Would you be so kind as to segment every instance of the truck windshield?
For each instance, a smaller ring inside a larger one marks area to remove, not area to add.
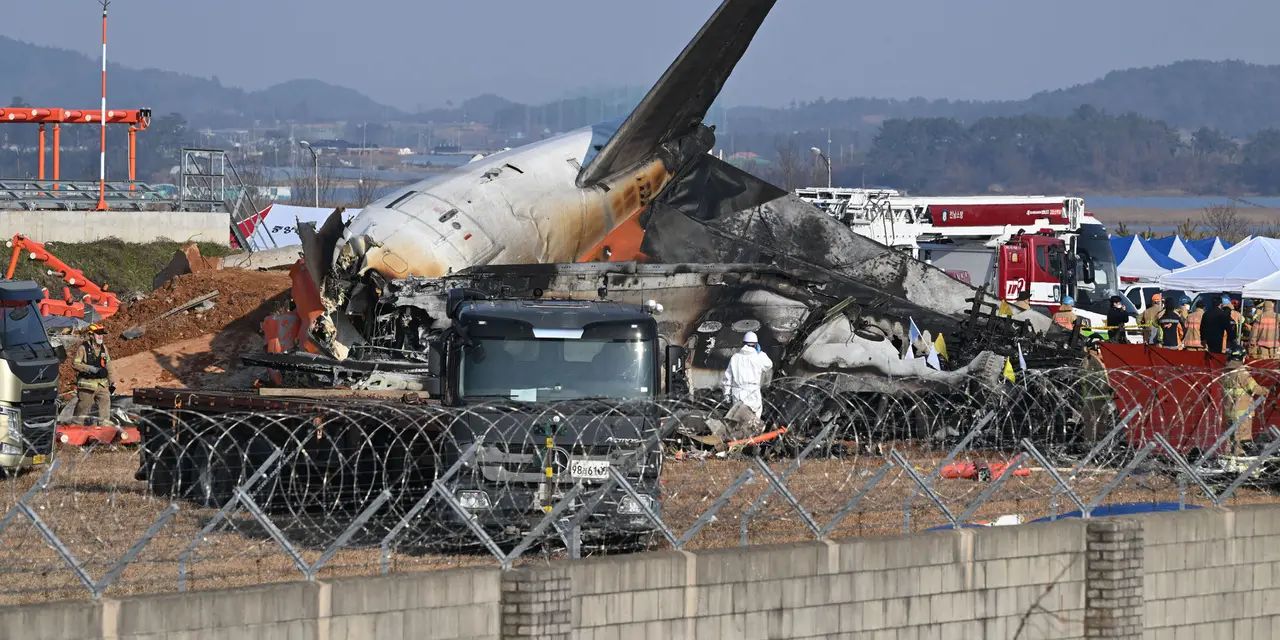
[[[0,310],[0,348],[7,349],[20,346],[45,343],[48,339],[34,303],[28,302],[4,302]]]
[[[591,398],[632,399],[652,397],[655,393],[655,358],[653,342],[645,340],[590,340],[481,338],[465,349],[460,366],[460,395],[466,399],[503,398],[528,402],[566,400]]]
[[[1119,280],[1116,270],[1116,262],[1105,227],[1098,224],[1081,224],[1077,244],[1077,307],[1104,315],[1110,307],[1109,297],[1113,295],[1119,295]],[[1085,279],[1084,275],[1091,270],[1092,281]]]

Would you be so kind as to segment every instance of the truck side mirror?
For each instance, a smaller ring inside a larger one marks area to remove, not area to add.
[[[665,350],[664,378],[663,382],[667,395],[673,396],[688,395],[689,389],[686,368],[686,362],[688,355],[688,351],[685,347],[677,345],[668,345]]]

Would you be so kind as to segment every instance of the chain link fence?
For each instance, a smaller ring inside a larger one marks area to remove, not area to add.
[[[1156,367],[1085,375],[1076,368],[1019,373],[1017,381],[993,388],[976,380],[960,380],[943,389],[918,387],[903,379],[899,393],[868,392],[857,376],[837,375],[773,381],[761,421],[730,408],[717,392],[672,399],[622,402],[590,400],[535,405],[495,402],[458,408],[385,401],[330,400],[274,412],[152,407],[139,411],[142,447],[60,448],[52,464],[9,477],[0,486],[0,602],[11,603],[227,587],[282,581],[497,564],[504,568],[547,559],[664,548],[691,549],[904,533],[1068,517],[1096,517],[1122,508],[1180,509],[1272,500],[1280,433],[1270,424],[1270,401],[1223,395],[1225,377]],[[1277,382],[1269,371],[1254,374],[1267,387]]]

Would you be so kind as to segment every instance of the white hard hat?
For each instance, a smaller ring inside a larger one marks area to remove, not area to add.
[[[744,344],[753,344],[759,342],[758,337],[755,332],[749,331],[744,334],[743,340]]]

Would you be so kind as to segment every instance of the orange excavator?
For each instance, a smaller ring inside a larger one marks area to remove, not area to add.
[[[44,263],[49,267],[48,274],[59,276],[65,283],[60,298],[51,298],[46,288],[45,298],[38,303],[39,312],[45,316],[58,316],[101,321],[113,315],[119,310],[120,299],[104,285],[100,286],[90,280],[83,272],[64,263],[50,252],[45,245],[19,234],[14,236],[6,244],[12,251],[5,279],[13,279],[19,261],[24,253],[32,260]],[[72,288],[80,292],[79,298],[72,294]]]

